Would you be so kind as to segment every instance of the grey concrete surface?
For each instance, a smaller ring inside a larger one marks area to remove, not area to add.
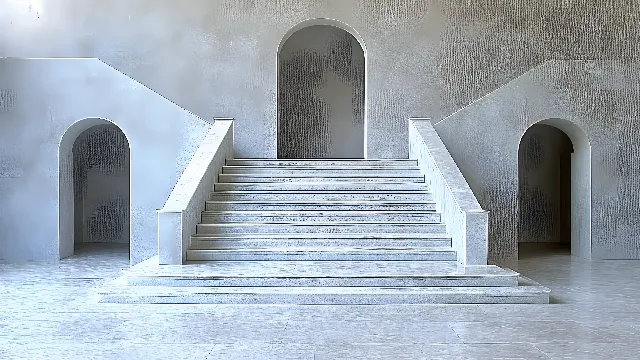
[[[554,126],[567,134],[575,147],[571,164],[572,176],[571,203],[572,251],[581,257],[599,259],[638,259],[640,255],[640,230],[636,208],[640,208],[640,178],[638,162],[640,151],[640,131],[632,122],[640,113],[640,65],[634,62],[624,63],[617,61],[551,61],[540,66],[434,125],[436,130],[469,183],[483,208],[490,211],[489,257],[495,259],[517,258],[518,192],[518,149],[520,140],[528,128],[537,123]],[[491,126],[485,126],[487,119],[491,119]]]
[[[462,129],[489,152],[475,151],[496,164],[508,164],[513,173],[513,146],[493,152],[494,138],[477,134],[503,128],[492,122],[495,117],[507,119],[507,127],[519,127],[516,132],[496,132],[500,143],[516,143],[526,128],[523,119],[541,106],[535,99],[551,91],[558,98],[559,114],[588,118],[593,127],[607,130],[602,145],[612,151],[603,155],[607,171],[593,176],[616,186],[593,190],[592,219],[603,219],[592,229],[578,226],[580,236],[574,237],[576,254],[601,258],[640,258],[635,212],[638,186],[637,162],[639,151],[633,139],[637,138],[637,66],[633,63],[640,52],[640,32],[637,27],[640,5],[633,1],[602,1],[587,5],[579,1],[529,1],[495,0],[488,2],[433,0],[250,0],[192,1],[188,8],[169,0],[61,0],[55,3],[41,0],[0,0],[0,56],[23,57],[97,57],[181,106],[208,120],[220,115],[237,119],[237,155],[241,157],[272,157],[276,154],[277,112],[277,51],[282,39],[307,19],[328,18],[344,22],[357,32],[367,51],[366,140],[368,157],[406,157],[408,150],[406,119],[414,115],[442,119],[550,59],[614,59],[618,71],[608,72],[588,64],[584,71],[559,71],[551,88],[528,88],[532,100],[517,103],[507,100],[495,103],[492,110],[464,125],[448,120],[450,135],[443,136],[445,145],[455,153],[456,162],[465,143],[452,131]],[[461,166],[464,175],[473,183],[490,178],[482,190],[472,186],[485,209],[492,211],[490,256],[497,259],[516,258],[516,175]],[[33,235],[40,242],[0,247],[0,258],[50,258],[57,251],[48,237],[54,236],[53,218],[47,215],[46,225]],[[16,105],[23,96],[4,83],[0,87],[0,115]],[[30,161],[11,158],[0,162],[4,177],[18,177]],[[147,230],[132,230],[132,244],[145,242],[152,232],[133,205],[132,221]],[[105,106],[117,113],[130,94],[126,90],[105,97]],[[11,202],[1,200],[0,207],[14,208],[12,217],[29,219],[30,215]],[[40,83],[44,93],[66,82],[54,74],[49,82]],[[148,244],[131,253],[135,262],[154,252]],[[29,77],[20,72],[22,84],[29,83],[34,94],[41,72]],[[147,129],[169,129],[170,121],[164,122],[154,115],[155,127],[149,121]],[[47,107],[29,103],[30,111],[39,112],[41,118],[47,118]],[[73,111],[57,112],[57,103],[48,104],[56,120]],[[20,205],[33,199],[26,195],[15,195]],[[24,133],[37,134],[43,128],[24,128]],[[16,238],[26,238],[24,233],[12,231]],[[52,191],[44,202],[55,202]],[[591,144],[597,147],[600,140],[597,135]],[[11,187],[9,193],[26,194]],[[170,129],[184,131],[180,125]],[[181,156],[192,154],[187,149]]]
[[[185,260],[190,238],[201,219],[201,214],[205,207],[213,184],[217,182],[220,171],[227,159],[233,158],[233,128],[233,121],[218,119],[209,129],[175,185],[162,209],[158,209],[158,253],[161,264],[182,264]]]
[[[442,221],[447,224],[447,231],[452,237],[452,244],[457,253],[459,263],[466,265],[486,265],[488,258],[487,254],[488,234],[488,213],[482,209],[470,187],[435,130],[430,119],[409,119],[409,129],[410,157],[417,159],[420,168],[425,177],[425,181],[431,190],[438,210],[442,215]]]
[[[537,252],[521,251],[522,260],[509,264],[515,269],[552,289],[555,303],[546,305],[415,305],[369,306],[163,305],[136,305],[98,304],[88,297],[93,288],[120,274],[120,269],[129,266],[127,251],[104,251],[100,248],[89,248],[58,264],[32,263],[0,263],[0,357],[4,359],[122,359],[345,359],[488,359],[505,358],[528,359],[581,359],[600,360],[635,358],[640,350],[640,286],[629,279],[640,277],[640,261],[585,261],[571,256],[566,252]]]
[[[121,129],[129,142],[131,159],[130,208],[131,260],[134,264],[157,254],[157,210],[162,206],[210,124],[158,95],[144,86],[96,59],[0,59],[0,87],[10,90],[11,96],[0,113],[0,258],[12,260],[40,260],[49,261],[70,255],[73,250],[74,228],[73,215],[74,201],[72,147],[75,140],[83,131],[95,125],[113,123]]]

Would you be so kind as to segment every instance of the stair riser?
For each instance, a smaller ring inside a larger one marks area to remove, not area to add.
[[[280,210],[287,211],[322,211],[326,210],[333,211],[435,211],[437,206],[433,203],[396,204],[381,204],[371,203],[349,204],[315,204],[311,203],[307,204],[258,204],[236,203],[224,203],[206,202],[206,211],[276,211]]]
[[[226,165],[237,166],[416,166],[418,165],[416,160],[403,159],[398,159],[364,160],[341,160],[337,159],[317,160],[306,160],[302,159],[290,160],[264,159],[226,159]]]
[[[390,192],[416,190],[417,191],[428,191],[426,184],[414,183],[405,184],[405,183],[390,184],[370,182],[368,183],[350,183],[346,182],[324,183],[314,182],[316,183],[297,183],[278,183],[274,184],[270,183],[216,183],[214,186],[214,191],[381,191]]]
[[[236,249],[266,247],[264,248],[275,247],[279,248],[288,247],[313,246],[342,247],[351,247],[355,248],[364,246],[371,247],[405,247],[414,248],[449,247],[451,246],[451,240],[446,239],[438,240],[429,240],[425,239],[419,240],[407,240],[401,241],[385,239],[283,239],[247,239],[225,240],[202,240],[192,239],[190,249]]]
[[[324,222],[333,220],[340,221],[378,221],[401,222],[410,222],[439,223],[441,219],[440,213],[414,214],[409,213],[403,214],[387,214],[383,213],[365,214],[350,214],[347,212],[341,212],[335,213],[327,212],[312,215],[304,214],[271,215],[249,214],[209,214],[203,213],[201,218],[203,223],[213,224],[214,223],[239,222],[284,222],[307,221],[317,221]]]
[[[239,225],[233,226],[219,226],[208,224],[197,224],[197,234],[248,234],[252,233],[271,234],[302,233],[363,233],[361,234],[371,233],[445,233],[446,229],[444,224],[397,225],[351,225],[347,226],[325,225],[303,225],[291,224],[269,224],[250,226]]]
[[[288,295],[274,294],[248,294],[181,294],[174,296],[116,295],[105,294],[100,297],[99,302],[106,303],[113,303],[134,304],[138,303],[155,304],[249,304],[314,305],[377,305],[410,304],[549,304],[549,294],[529,296],[495,296],[479,294],[414,295],[408,294],[395,295],[377,294],[358,295],[342,294],[292,294]]]
[[[338,252],[306,252],[302,251],[280,252],[271,252],[267,251],[263,253],[255,251],[249,252],[233,252],[201,250],[187,250],[187,261],[298,261],[302,260],[311,261],[383,261],[387,260],[402,261],[456,261],[456,253],[452,251],[445,251],[429,253],[406,253],[398,252],[388,253],[382,252],[378,253],[372,252],[364,254],[360,253]]]
[[[369,176],[355,177],[320,177],[316,176],[298,177],[276,176],[249,176],[225,174],[220,174],[218,181],[226,183],[283,183],[306,182],[325,182],[329,183],[342,182],[369,182],[373,183],[378,182],[398,182],[402,183],[406,182],[419,183],[424,183],[424,176],[373,177]]]
[[[346,277],[336,278],[327,277],[317,278],[290,278],[272,277],[250,278],[238,277],[201,279],[185,277],[131,277],[127,279],[127,284],[131,286],[159,286],[182,287],[486,287],[490,286],[499,287],[508,287],[517,286],[517,277],[472,278],[452,278],[384,277],[350,278]]]
[[[420,170],[416,168],[391,168],[385,167],[376,169],[366,168],[331,168],[324,169],[310,168],[281,168],[257,167],[253,168],[241,167],[222,167],[222,174],[242,174],[273,176],[289,176],[293,175],[298,176],[304,175],[315,176],[352,175],[365,176],[374,176],[388,174],[412,176],[421,176]]]
[[[321,193],[268,193],[230,194],[212,193],[209,199],[215,201],[307,201],[311,202],[324,201],[405,201],[409,202],[416,201],[433,201],[433,195],[429,193],[399,194],[387,194],[381,193],[377,194],[363,193],[345,193],[341,194]]]

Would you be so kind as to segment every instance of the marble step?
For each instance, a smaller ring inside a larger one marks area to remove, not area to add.
[[[398,201],[379,201],[375,202],[357,201],[327,201],[321,202],[299,201],[245,201],[241,202],[229,201],[206,201],[205,211],[275,211],[279,210],[288,211],[321,211],[325,210],[340,211],[436,211],[436,204],[432,201],[414,202]]]
[[[438,223],[441,221],[441,214],[433,211],[413,212],[389,211],[361,211],[357,212],[353,211],[223,211],[219,212],[205,211],[201,213],[201,223],[249,222],[280,222],[303,221],[314,221],[325,222],[329,219],[334,219],[340,221],[380,221],[403,222]]]
[[[371,167],[378,166],[418,166],[417,160],[413,159],[226,159],[226,165],[233,166],[367,166]]]
[[[364,240],[373,239],[403,240],[408,239],[418,239],[422,240],[437,239],[450,239],[450,235],[439,233],[426,233],[422,232],[416,233],[379,233],[373,232],[371,233],[321,233],[317,234],[311,233],[283,233],[261,234],[248,233],[246,234],[219,234],[215,235],[209,234],[194,234],[191,238],[206,239],[360,239]]]
[[[423,223],[409,223],[405,222],[401,223],[383,222],[342,222],[333,221],[329,222],[293,222],[267,223],[257,222],[235,223],[205,224],[197,224],[196,229],[196,234],[239,234],[248,233],[263,234],[286,233],[394,233],[440,233],[444,234],[446,230],[445,224]]]
[[[415,175],[402,175],[393,173],[391,169],[388,173],[375,174],[375,176],[358,174],[332,174],[327,176],[315,174],[298,174],[294,173],[286,175],[250,174],[218,174],[218,182],[227,183],[266,183],[295,182],[382,182],[387,183],[392,182],[407,183],[405,182],[424,183],[424,176],[419,174]]]
[[[362,248],[330,247],[325,246],[317,247],[303,246],[305,247],[263,248],[221,249],[188,249],[186,256],[187,261],[457,261],[456,253],[451,247],[423,249],[418,248],[360,247]]]
[[[321,191],[232,191],[212,192],[210,195],[210,200],[227,201],[243,201],[247,200],[252,201],[300,201],[304,200],[311,201],[381,201],[389,200],[400,201],[429,201],[433,200],[433,194],[423,191],[408,190],[410,191],[398,191],[390,193],[383,191],[335,191],[333,192]]]
[[[134,267],[124,273],[128,285],[139,286],[207,286],[230,287],[240,286],[249,287],[295,287],[299,286],[360,287],[370,286],[393,287],[435,286],[440,287],[475,286],[517,286],[518,273],[508,269],[503,269],[493,265],[479,266],[462,266],[452,262],[397,261],[256,261],[225,261],[213,263],[189,263],[183,266],[150,265],[139,268]]]
[[[383,167],[373,168],[369,167],[339,166],[311,166],[307,167],[297,166],[227,166],[222,166],[222,174],[255,175],[261,174],[270,176],[293,175],[299,176],[304,175],[321,176],[344,175],[375,176],[382,174],[392,173],[396,175],[417,176],[421,175],[420,169],[416,166],[412,167]]]
[[[191,249],[220,249],[267,248],[299,247],[304,246],[319,247],[323,246],[332,247],[387,247],[424,248],[451,247],[451,238],[443,236],[431,238],[425,238],[421,239],[417,238],[397,239],[373,238],[364,239],[360,238],[326,238],[328,237],[304,238],[279,238],[269,235],[261,237],[250,237],[246,238],[238,237],[191,237]]]
[[[428,191],[427,185],[423,183],[405,183],[363,182],[331,182],[327,183],[317,182],[299,182],[287,183],[214,183],[213,191],[298,191],[302,190],[309,191],[388,191],[386,192],[411,190],[424,191]]]
[[[133,304],[137,303],[156,304],[281,304],[310,305],[380,305],[403,304],[549,304],[549,289],[542,286],[531,285],[512,287],[175,287],[153,286],[125,286],[100,289],[97,295],[100,303],[120,303]]]

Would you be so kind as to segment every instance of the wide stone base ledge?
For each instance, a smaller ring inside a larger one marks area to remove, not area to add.
[[[550,290],[510,269],[504,269],[494,265],[462,266],[453,261],[448,262],[436,261],[244,261],[198,262],[185,265],[157,265],[157,258],[152,258],[125,271],[122,276],[96,289],[97,302],[108,303],[219,304],[359,304],[363,305],[372,304],[530,304],[548,303]]]
[[[285,304],[308,305],[377,305],[400,304],[549,304],[549,289],[538,285],[529,285],[514,287],[467,287],[461,288],[453,287],[400,287],[396,288],[348,287],[173,287],[143,286],[103,289],[98,301],[104,303],[141,304]]]

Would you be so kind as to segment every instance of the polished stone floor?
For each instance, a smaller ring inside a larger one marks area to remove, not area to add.
[[[552,305],[350,306],[306,306],[134,305],[98,304],[91,297],[91,288],[117,275],[129,263],[126,249],[87,248],[59,264],[25,263],[0,263],[0,359],[142,359],[230,359],[575,359],[640,359],[640,261],[615,261],[593,262],[572,258],[564,249],[528,248],[521,249],[521,261],[509,265],[514,269],[552,289]]]

